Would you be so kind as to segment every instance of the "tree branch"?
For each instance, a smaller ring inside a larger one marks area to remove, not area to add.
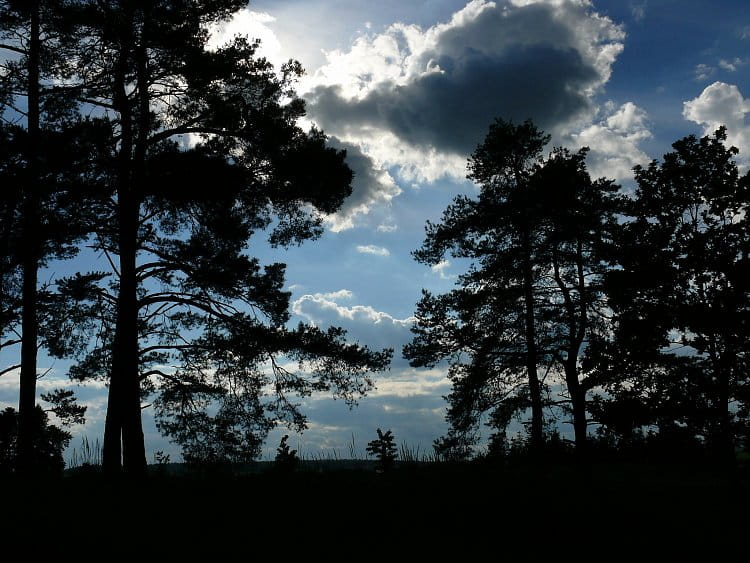
[[[20,339],[12,339],[14,340],[9,340],[0,344],[0,349],[18,344],[19,344],[23,341]]]
[[[17,364],[8,367],[2,370],[0,370],[0,376],[2,376],[12,371],[21,367],[21,364]]]
[[[4,44],[0,44],[0,48],[4,49],[24,55],[26,55],[27,51],[21,48],[6,44],[2,43]]]

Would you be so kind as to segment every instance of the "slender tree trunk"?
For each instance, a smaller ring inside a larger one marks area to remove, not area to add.
[[[102,465],[105,473],[111,475],[119,473],[121,469],[122,463],[121,435],[122,431],[121,399],[122,393],[120,386],[121,376],[119,366],[117,334],[116,333],[112,353],[112,363],[108,394],[108,400],[102,451]]]
[[[114,341],[112,345],[110,381],[103,447],[103,470],[110,474],[119,473],[122,468],[122,438],[124,421],[126,373],[125,364],[126,348],[123,343],[123,319],[128,314],[123,312],[123,296],[126,290],[122,274],[123,262],[128,259],[123,257],[123,246],[127,246],[126,239],[127,214],[126,207],[129,200],[130,182],[130,164],[132,149],[132,132],[130,108],[126,92],[127,70],[129,51],[127,44],[120,46],[120,52],[114,79],[114,104],[120,116],[121,137],[118,156],[116,217],[118,229],[118,253],[120,257],[120,273]]]
[[[31,2],[30,33],[28,59],[28,122],[27,173],[23,205],[22,240],[22,326],[21,365],[19,399],[18,464],[19,472],[28,473],[33,470],[34,426],[34,411],[36,407],[37,348],[38,340],[37,295],[37,283],[40,247],[39,232],[39,182],[40,100],[39,84],[40,70],[40,26],[39,1]]]
[[[721,361],[721,368],[717,376],[719,388],[718,397],[718,427],[717,446],[719,459],[730,468],[734,467],[736,463],[736,457],[734,449],[734,443],[731,425],[730,400],[730,371],[725,362]]]
[[[531,256],[530,234],[527,227],[523,233],[523,284],[525,308],[525,335],[527,354],[527,371],[528,375],[532,414],[531,435],[531,446],[538,451],[542,448],[544,443],[543,428],[543,413],[540,383],[537,370],[537,362],[538,358],[536,337],[534,296],[533,287],[533,274]]]
[[[585,455],[588,443],[587,433],[586,392],[579,383],[577,371],[575,368],[569,375],[566,375],[568,390],[571,398],[573,419],[574,435],[577,454]]]
[[[576,241],[576,263],[579,300],[578,318],[572,317],[570,324],[572,331],[571,351],[568,355],[568,367],[569,377],[568,386],[571,396],[573,411],[574,428],[576,448],[581,457],[585,457],[588,443],[587,434],[586,395],[587,390],[581,383],[579,379],[578,362],[581,347],[588,331],[588,315],[589,305],[588,294],[584,272],[583,244],[580,238]]]

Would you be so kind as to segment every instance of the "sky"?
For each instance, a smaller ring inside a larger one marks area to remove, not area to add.
[[[289,444],[306,454],[348,456],[352,439],[360,456],[378,428],[391,429],[397,440],[426,451],[445,430],[445,395],[451,390],[443,369],[412,369],[400,355],[423,287],[437,293],[449,290],[464,265],[447,260],[432,268],[415,263],[410,253],[422,245],[425,221],[438,221],[443,210],[457,194],[475,195],[478,189],[466,180],[466,160],[497,117],[519,121],[529,118],[552,136],[551,146],[591,147],[587,164],[592,176],[613,178],[626,188],[633,186],[632,168],[668,153],[672,142],[689,134],[705,135],[726,124],[729,142],[741,150],[737,160],[744,171],[750,164],[750,124],[744,120],[750,109],[750,4],[745,0],[449,0],[256,0],[221,27],[212,30],[215,45],[237,33],[261,39],[261,53],[277,65],[293,57],[307,69],[296,90],[307,102],[306,124],[323,128],[333,145],[347,150],[348,162],[355,172],[353,192],[340,211],[326,219],[326,230],[321,239],[285,251],[258,245],[250,249],[265,262],[287,262],[287,289],[292,292],[293,321],[346,327],[350,338],[373,348],[392,347],[395,351],[390,371],[376,377],[377,388],[352,409],[323,395],[302,402],[310,427],[302,436],[293,434]],[[83,402],[90,404],[88,425],[76,429],[72,447],[79,447],[82,435],[93,442],[102,435],[106,390],[100,385],[76,389]],[[179,460],[179,449],[158,436],[149,408],[143,410],[148,452],[160,450]],[[17,375],[0,377],[0,407],[17,403]],[[54,388],[65,382],[65,365],[48,363],[52,370],[39,386]],[[265,451],[269,456],[285,429],[270,435]],[[0,365],[11,361],[0,355]]]

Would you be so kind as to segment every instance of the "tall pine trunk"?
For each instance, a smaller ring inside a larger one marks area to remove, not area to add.
[[[146,465],[144,437],[142,428],[138,352],[138,312],[136,266],[138,218],[138,204],[131,185],[130,190],[121,198],[119,223],[120,235],[120,290],[118,302],[116,334],[116,345],[118,349],[118,365],[120,381],[120,413],[122,425],[123,467],[126,473],[133,475],[145,474]]]
[[[537,362],[538,358],[536,336],[532,264],[530,234],[527,227],[522,234],[523,240],[523,283],[525,314],[525,336],[527,357],[526,358],[532,414],[531,431],[531,445],[534,450],[540,451],[544,445],[543,424],[543,411],[541,393],[541,386],[537,370]]]
[[[34,413],[36,405],[37,349],[38,342],[37,287],[40,248],[39,231],[39,182],[40,108],[40,25],[39,2],[35,0],[30,5],[30,33],[28,57],[28,108],[27,173],[24,193],[22,227],[22,326],[21,365],[19,397],[18,464],[19,472],[28,473],[33,470],[34,444]]]
[[[141,419],[138,350],[138,311],[136,265],[139,210],[139,200],[133,185],[133,148],[134,144],[133,125],[133,115],[127,93],[127,72],[131,54],[131,41],[125,41],[121,47],[115,78],[115,106],[120,116],[121,140],[119,151],[117,181],[117,206],[118,252],[120,260],[120,284],[117,303],[115,336],[113,345],[111,374],[103,456],[106,471],[113,473],[122,468],[130,475],[144,475],[146,470],[145,446]]]

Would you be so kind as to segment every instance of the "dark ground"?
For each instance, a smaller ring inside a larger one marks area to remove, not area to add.
[[[706,465],[627,463],[486,465],[412,464],[382,475],[366,469],[340,469],[342,462],[304,466],[293,473],[260,472],[241,475],[215,473],[174,475],[157,466],[146,481],[108,480],[94,472],[68,472],[65,477],[41,481],[1,480],[0,527],[4,547],[29,535],[36,538],[31,545],[52,558],[59,552],[87,560],[110,559],[130,553],[145,555],[165,554],[168,560],[225,560],[224,552],[252,561],[265,552],[273,560],[310,559],[339,560],[404,559],[457,553],[458,561],[477,561],[488,550],[500,559],[528,559],[548,553],[557,558],[609,561],[628,553],[650,560],[660,550],[670,560],[707,549],[713,551],[712,561],[730,560],[727,553],[736,551],[743,562],[750,552],[750,480],[746,467],[731,475]],[[99,557],[93,547],[101,542],[106,546]]]

